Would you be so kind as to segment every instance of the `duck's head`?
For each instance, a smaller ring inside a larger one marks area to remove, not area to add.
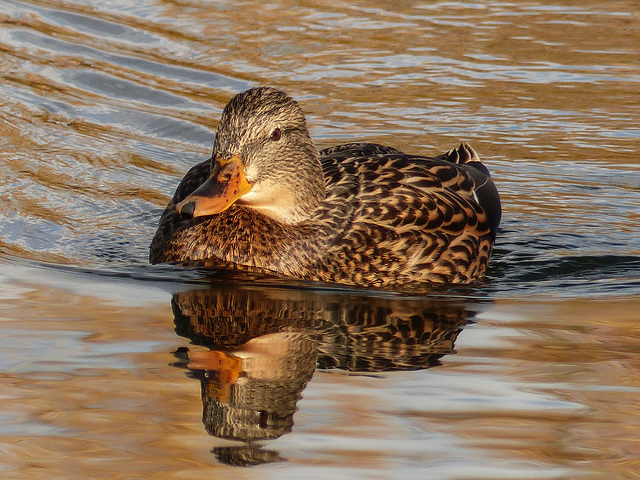
[[[203,184],[176,206],[179,213],[196,217],[218,214],[235,203],[252,208],[284,223],[297,223],[309,218],[325,197],[325,184],[317,152],[310,137],[303,112],[297,103],[283,92],[269,87],[257,87],[238,94],[232,98],[223,111],[214,144],[211,162],[211,175]]]

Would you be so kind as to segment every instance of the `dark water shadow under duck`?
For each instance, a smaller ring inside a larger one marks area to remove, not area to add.
[[[264,441],[275,439],[291,431],[298,401],[316,369],[348,371],[360,374],[426,369],[438,365],[442,356],[454,353],[454,343],[459,333],[475,314],[471,303],[449,298],[397,298],[362,296],[263,287],[257,288],[219,285],[207,290],[199,289],[175,293],[172,304],[177,334],[209,350],[181,348],[174,353],[179,360],[175,365],[188,370],[191,377],[200,380],[203,406],[202,420],[208,434],[222,439],[242,441],[241,445],[217,447],[212,451],[220,462],[245,466],[284,460],[279,453],[264,447]]]
[[[309,280],[358,286],[389,289],[447,283],[469,283],[481,277],[487,266],[501,215],[499,196],[487,170],[471,147],[466,144],[433,158],[405,154],[391,147],[358,143],[336,146],[318,152],[309,136],[304,115],[298,104],[280,90],[259,86],[237,95],[224,108],[210,159],[195,166],[185,176],[163,214],[150,248],[150,262],[166,262],[245,270]]]

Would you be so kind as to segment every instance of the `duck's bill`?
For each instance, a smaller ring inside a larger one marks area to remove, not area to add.
[[[217,214],[227,209],[243,195],[250,191],[252,184],[246,180],[243,167],[239,157],[235,156],[227,160],[217,160],[218,164],[209,178],[199,187],[176,206],[178,213],[195,217],[212,215]]]

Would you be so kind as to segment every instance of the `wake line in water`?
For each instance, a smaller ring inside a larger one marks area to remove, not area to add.
[[[602,295],[630,295],[637,294],[640,284],[640,256],[630,255],[572,255],[551,259],[524,259],[514,262],[497,261],[490,274],[495,278],[490,287],[501,293],[529,294],[528,293],[559,296]]]

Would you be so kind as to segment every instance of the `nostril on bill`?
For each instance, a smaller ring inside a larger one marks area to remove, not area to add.
[[[189,217],[193,217],[195,209],[195,202],[188,202],[183,205],[182,206],[179,212],[181,215]]]

